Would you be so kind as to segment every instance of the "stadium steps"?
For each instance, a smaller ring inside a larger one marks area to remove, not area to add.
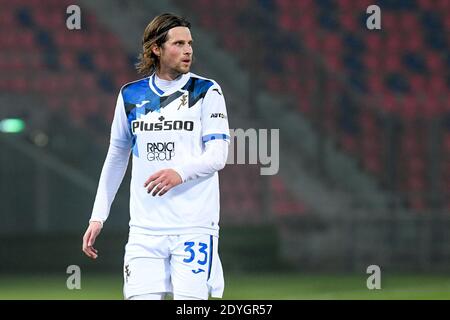
[[[263,93],[259,98],[258,108],[261,114],[274,126],[281,128],[281,136],[285,138],[285,142],[288,146],[283,150],[292,152],[281,152],[284,161],[290,160],[293,168],[297,170],[296,174],[287,173],[286,179],[291,181],[291,186],[305,197],[309,194],[311,199],[309,204],[317,207],[318,211],[333,212],[333,207],[343,211],[349,205],[359,204],[373,208],[387,208],[388,197],[378,186],[374,178],[366,174],[359,168],[356,160],[337,149],[333,142],[325,137],[319,137],[309,122],[302,117],[299,113],[287,111],[279,100]],[[306,169],[307,163],[317,162],[317,147],[320,143],[320,139],[325,139],[323,152],[324,168],[324,174],[327,178],[323,179],[311,174],[311,170]],[[337,192],[338,196],[333,196],[332,192]],[[350,196],[351,202],[347,202]],[[336,199],[335,202],[329,199]],[[345,196],[339,195],[341,193]]]

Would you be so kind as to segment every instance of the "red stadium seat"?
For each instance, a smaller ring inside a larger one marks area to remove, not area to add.
[[[355,17],[354,13],[350,11],[345,11],[340,14],[339,15],[339,19],[340,23],[345,30],[350,31],[357,31],[360,26],[358,22],[357,17]]]
[[[399,54],[403,53],[404,49],[403,42],[403,37],[402,35],[397,33],[392,33],[388,38],[386,42],[386,49],[385,47],[386,52],[384,52],[385,56],[388,57],[396,56]]]
[[[279,177],[274,176],[271,180],[271,186],[272,202],[273,206],[272,210],[279,216],[290,215],[300,215],[306,212],[306,207],[302,202],[295,199],[292,194],[290,194],[283,182]]]
[[[95,53],[93,58],[94,60],[94,62],[97,68],[102,71],[107,71],[115,66],[114,65],[112,62],[111,55],[106,52],[98,52],[96,53]]]
[[[351,135],[345,134],[343,135],[342,135],[340,140],[342,144],[344,150],[348,152],[348,153],[355,154],[357,151],[357,142],[355,137]]]
[[[408,96],[404,97],[400,104],[400,111],[403,118],[407,120],[413,120],[418,116],[420,115],[418,102],[416,98],[412,96]]]
[[[409,82],[411,89],[412,92],[421,92],[425,90],[426,84],[426,78],[422,75],[421,75],[414,74],[409,77]]]
[[[363,61],[368,70],[368,71],[378,73],[381,67],[382,69],[384,62],[382,58],[379,55],[375,54],[369,54],[369,53],[363,56]]]
[[[311,41],[316,41],[318,42],[317,36],[314,34],[310,33],[310,30],[314,30],[314,29],[316,25],[315,21],[313,17],[309,15],[303,15],[301,18],[296,20],[297,24],[298,31],[303,34],[306,38],[307,43]],[[317,46],[311,46],[311,48],[318,48],[318,44]]]
[[[336,0],[336,1],[338,5],[340,10],[345,11],[350,11],[354,8],[354,4],[352,0]]]
[[[426,168],[425,161],[420,157],[413,157],[408,161],[406,163],[407,169],[412,175],[416,175],[423,176],[423,175],[425,172]]]
[[[382,102],[381,106],[386,112],[391,113],[397,110],[398,110],[399,103],[398,102],[395,96],[394,96],[390,94],[384,96]]]
[[[423,175],[418,174],[414,174],[410,173],[407,178],[406,183],[407,181],[407,185],[408,191],[417,192],[421,192],[425,191],[426,185],[425,181],[424,180]]]
[[[434,52],[428,51],[425,53],[427,66],[429,70],[433,73],[440,73],[445,68],[442,60],[441,59],[440,55]]]
[[[416,31],[419,29],[415,29],[415,31],[407,35],[405,35],[405,50],[412,52],[420,52],[424,51],[424,47],[422,39],[422,34],[421,36],[420,31]]]
[[[315,8],[315,4],[313,0],[307,0],[299,1],[291,0],[291,2],[292,6],[296,7],[301,13],[311,13]]]
[[[435,6],[434,1],[424,0],[417,0],[417,2],[421,9],[427,10],[433,10],[435,9],[434,4]]]
[[[325,54],[326,60],[326,64],[330,71],[335,72],[340,72],[342,69],[342,61],[340,57],[331,53],[326,55]]]
[[[448,13],[450,10],[450,2],[447,0],[436,0],[436,9],[441,12],[446,13]]]
[[[73,70],[78,68],[78,64],[77,59],[73,52],[70,50],[64,50],[60,55],[59,60],[61,64],[65,70]]]
[[[285,54],[282,60],[283,68],[285,72],[297,74],[297,76],[301,68],[301,58],[296,54]]]
[[[365,12],[365,10],[371,5],[375,3],[371,0],[359,0],[357,1],[352,1],[353,7],[356,12]]]
[[[432,94],[427,97],[421,104],[423,112],[423,116],[426,118],[433,118],[437,117],[441,115],[443,111],[443,109],[439,101],[436,97],[438,93],[437,91],[435,94]],[[430,93],[434,92],[430,89]],[[443,91],[439,92],[439,93],[443,93],[441,92]]]
[[[382,163],[378,157],[373,156],[369,156],[365,155],[364,158],[364,165],[365,169],[369,171],[371,173],[376,175],[380,175],[383,171]]]
[[[400,59],[400,56],[396,54],[391,54],[393,55],[389,55],[384,58],[384,62],[385,63],[380,66],[387,72],[392,73],[398,72],[403,70],[404,68]]]
[[[223,41],[224,47],[228,50],[232,51],[236,50],[240,50],[242,49],[241,45],[241,41],[233,35],[232,34],[228,34],[223,36]]]
[[[426,209],[426,207],[427,207],[424,199],[420,196],[416,196],[416,197],[411,198],[409,202],[411,208],[418,211],[422,211]]]
[[[374,33],[369,33],[368,35],[363,38],[366,40],[366,45],[369,53],[371,53],[375,55],[379,55],[383,52],[382,50],[385,46],[385,39],[383,39],[381,35]]]
[[[327,34],[322,37],[320,46],[321,52],[326,53],[324,54],[331,53],[339,56],[343,49],[343,44],[341,39],[338,34],[334,34],[328,33],[330,34]]]
[[[382,26],[383,30],[389,34],[392,32],[397,32],[399,27],[398,23],[399,19],[398,15],[388,11],[389,12],[383,12],[382,17]]]
[[[407,133],[403,136],[402,141],[401,150],[403,155],[407,158],[408,158],[419,155],[423,152],[423,144],[419,141],[418,141],[416,136],[414,132],[411,134],[412,133]]]
[[[444,143],[443,141],[444,151],[446,153],[450,156],[450,133],[448,133],[444,135]]]
[[[384,85],[383,80],[378,74],[374,74],[370,76],[368,80],[368,87],[371,93],[380,93],[384,91]]]
[[[296,19],[298,19],[294,16],[293,16],[291,12],[282,12],[280,15],[279,20],[279,24],[283,30],[288,31],[294,32],[297,30]]]
[[[447,88],[447,84],[444,78],[439,76],[431,76],[431,77],[427,83],[427,92],[431,94],[432,95],[436,95],[448,93]]]
[[[16,29],[18,28],[17,21],[13,13],[14,12],[12,9],[6,8],[2,6],[2,10],[0,10],[0,20],[2,24],[2,28],[7,30],[10,29]]]
[[[8,80],[9,82],[9,87],[8,85],[9,90],[15,93],[28,93],[28,88],[29,88],[27,79],[24,77],[16,77]]]
[[[288,91],[292,93],[296,93],[300,91],[298,90],[301,90],[302,85],[300,82],[298,75],[294,75],[292,76],[286,77],[285,86]]]
[[[283,84],[281,80],[278,76],[272,76],[268,78],[266,78],[266,85],[269,90],[273,92],[281,92],[283,89]]]
[[[408,32],[414,33],[418,30],[420,29],[420,25],[418,21],[415,13],[405,11],[401,13],[400,12],[398,23],[397,21],[397,26],[399,27],[401,31],[405,33],[410,33]]]
[[[291,5],[290,0],[275,0],[276,4],[278,9],[282,11],[291,9]]]

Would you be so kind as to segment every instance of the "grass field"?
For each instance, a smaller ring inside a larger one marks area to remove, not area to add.
[[[338,276],[324,275],[274,274],[243,274],[241,275],[227,275],[224,299],[267,299],[271,300],[284,299],[289,300],[314,299],[450,299],[450,276],[402,275],[381,277],[381,290],[367,290],[365,275],[359,276],[342,275]],[[0,278],[0,299],[56,299],[60,300],[71,299],[105,300],[116,299],[122,299],[122,277],[115,275],[81,276],[81,290],[67,290],[66,285],[66,277],[50,275],[34,276],[2,276]]]

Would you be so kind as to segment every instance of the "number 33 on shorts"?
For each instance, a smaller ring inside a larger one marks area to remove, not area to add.
[[[196,269],[192,269],[192,273],[197,274],[203,272],[207,272],[203,266],[207,265],[208,259],[208,247],[207,243],[199,242],[197,246],[196,243],[191,241],[189,241],[184,243],[185,247],[184,251],[189,253],[190,257],[183,259],[183,262],[187,263],[191,263],[196,262],[193,260],[197,260],[196,263],[200,266]],[[198,255],[197,255],[196,254],[195,250],[196,246],[198,250]],[[201,259],[196,259],[196,256],[200,256],[198,257]]]
[[[218,252],[218,238],[210,235],[199,235],[182,235],[178,237],[178,244],[172,254],[172,265],[173,269],[172,278],[172,282],[181,294],[190,295],[207,299],[209,293],[214,297],[222,297],[224,282],[222,268]]]

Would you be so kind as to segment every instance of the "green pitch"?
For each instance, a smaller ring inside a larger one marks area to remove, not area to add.
[[[368,290],[366,286],[366,275],[357,276],[343,275],[335,276],[327,275],[275,274],[249,274],[233,275],[226,275],[226,283],[224,299],[287,299],[291,300],[306,299],[450,299],[450,276],[408,275],[385,276],[381,278],[381,290]],[[52,275],[32,276],[0,276],[0,299],[118,299],[122,299],[122,277],[115,275],[81,275],[81,290],[67,290],[65,275],[59,276]]]

